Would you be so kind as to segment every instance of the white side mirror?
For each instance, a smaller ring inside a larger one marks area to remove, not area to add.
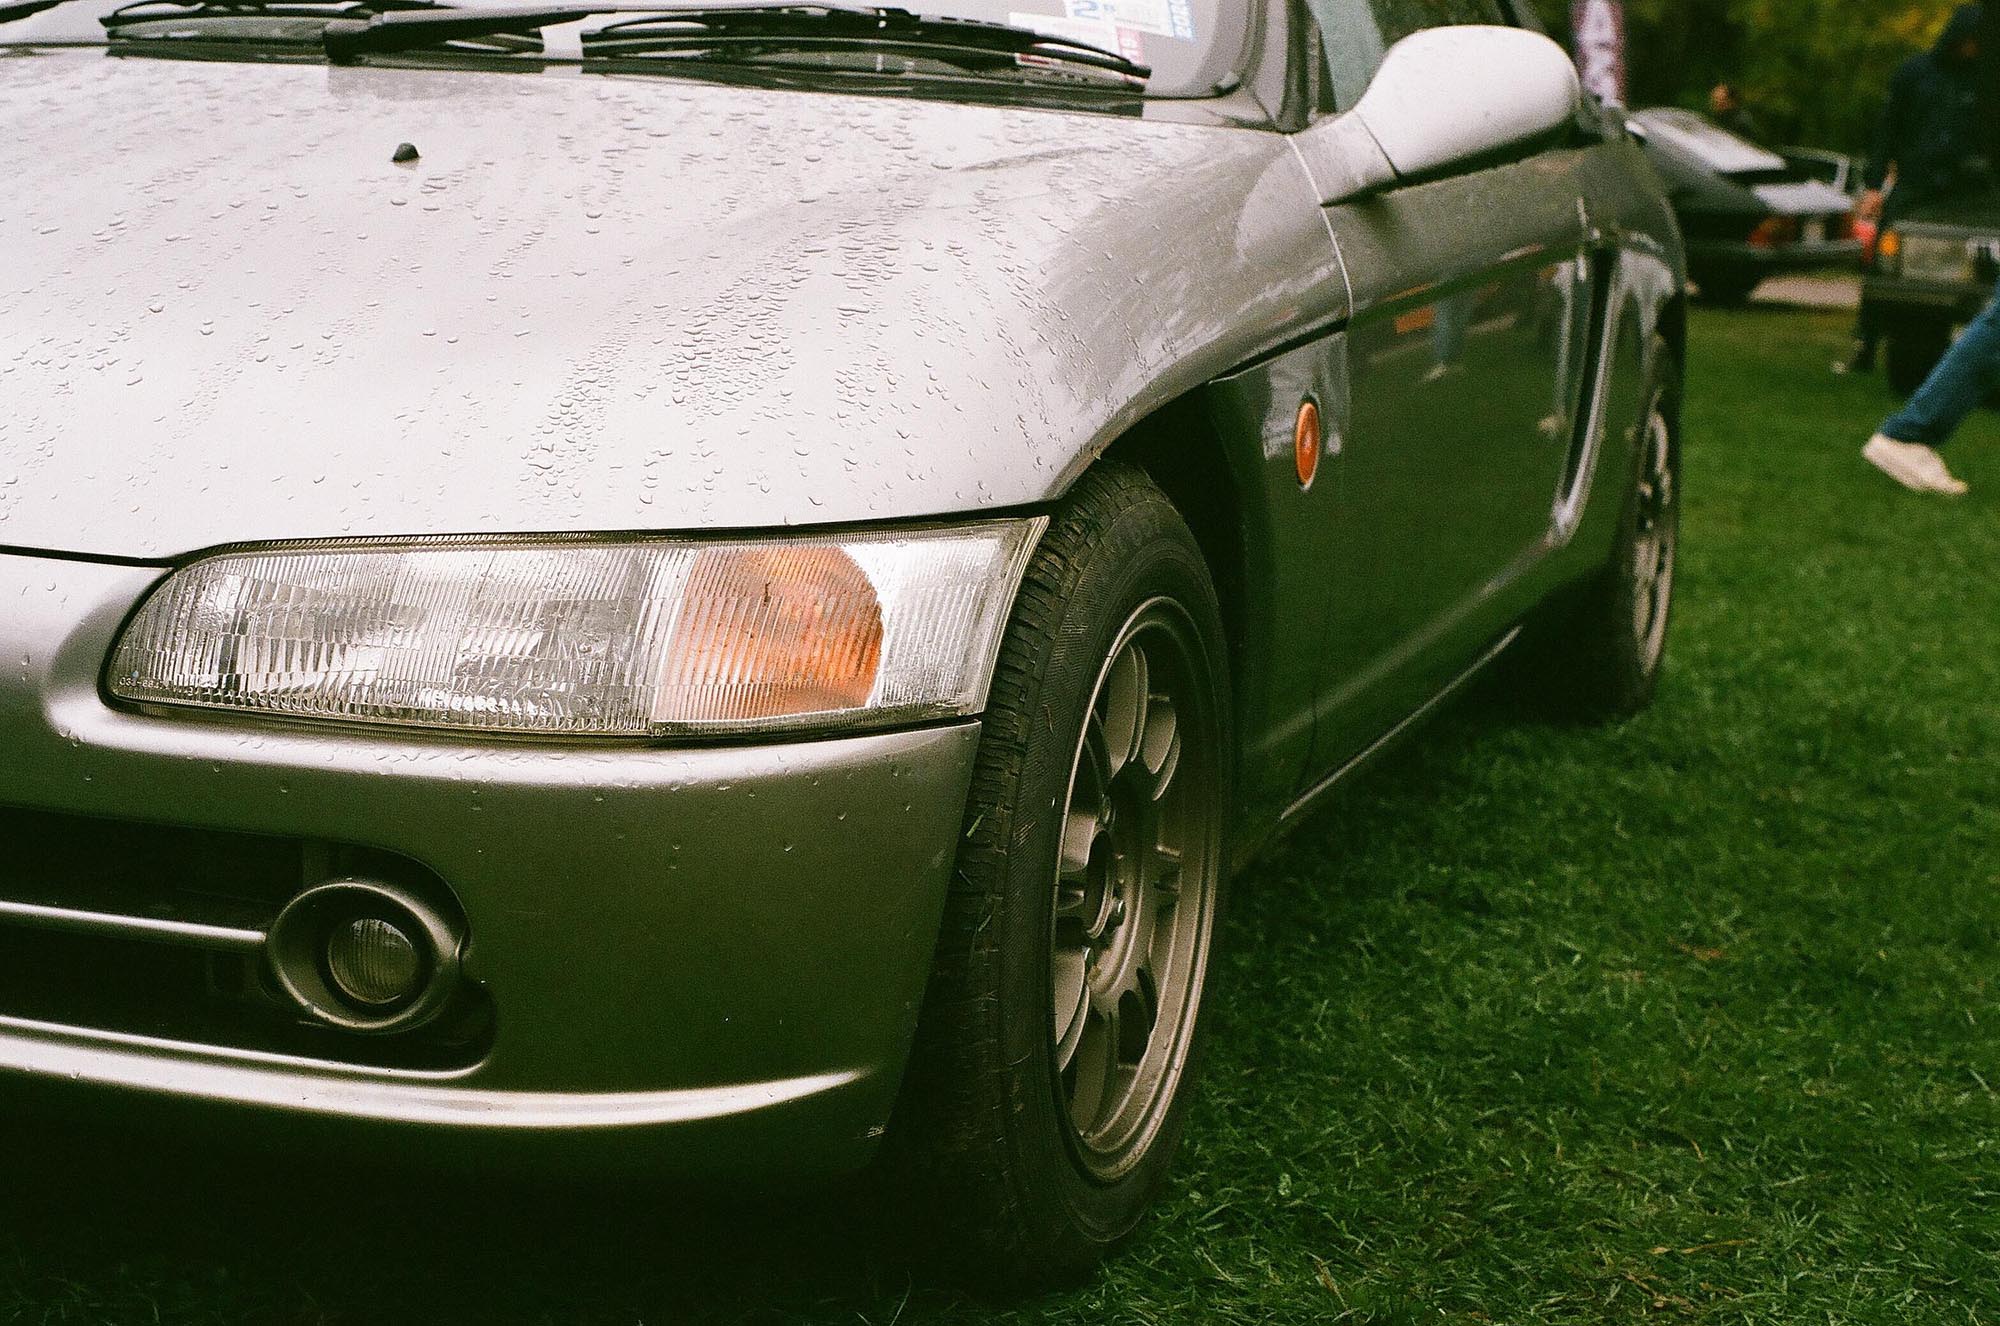
[[[1367,90],[1351,111],[1299,135],[1298,142],[1326,205],[1353,198],[1409,178],[1428,176],[1554,132],[1578,114],[1581,93],[1577,75],[1566,53],[1547,37],[1520,29],[1492,26],[1454,26],[1421,30],[1390,48]]]

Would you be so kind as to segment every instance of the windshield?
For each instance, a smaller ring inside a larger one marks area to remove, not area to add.
[[[1106,51],[1151,69],[1143,87],[1147,98],[1206,97],[1232,85],[1247,46],[1247,0],[942,0],[918,10],[924,16],[1002,24]],[[226,46],[316,45],[326,20],[348,14],[364,19],[379,12],[416,7],[422,0],[246,0],[193,0],[136,5],[130,0],[57,0],[46,7],[0,1],[0,45],[116,45],[136,50],[146,46]],[[653,10],[634,4],[618,11],[543,27],[521,57],[542,60],[580,59],[592,49],[592,36],[610,25],[693,7]],[[720,51],[696,55],[696,61],[813,63],[766,40],[753,55]],[[1059,62],[1024,53],[1015,67],[982,72],[988,79],[1033,78]],[[513,0],[470,0],[448,6],[466,13],[519,7]],[[508,49],[505,41],[480,43],[480,54],[488,60]],[[122,9],[114,37],[102,20]],[[836,74],[842,66],[821,61],[818,66]],[[688,59],[661,62],[684,66]]]

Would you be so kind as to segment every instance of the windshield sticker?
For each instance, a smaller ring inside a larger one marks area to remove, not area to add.
[[[1115,53],[1135,63],[1145,64],[1143,34],[1135,28],[1117,26],[1107,21],[1072,18],[1045,14],[1016,12],[1008,15],[1008,24],[1060,39],[1081,43],[1103,51]]]
[[[1190,0],[1064,0],[1066,12],[1071,19],[1095,21],[1192,42],[1195,38]]]

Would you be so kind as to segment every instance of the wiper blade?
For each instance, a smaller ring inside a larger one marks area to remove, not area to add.
[[[795,50],[896,49],[958,62],[985,65],[1027,57],[1097,69],[1137,83],[1151,75],[1150,67],[1089,44],[1009,25],[957,18],[920,16],[903,9],[814,4],[681,9],[660,6],[581,37],[584,54],[601,57],[736,47]],[[329,58],[339,63],[362,55],[414,50],[454,40],[533,32],[545,26],[634,10],[634,6],[585,4],[445,10],[441,12],[379,12],[366,19],[343,17],[327,23],[320,36]]]
[[[0,4],[0,25],[29,17],[67,1],[65,0],[24,0],[20,3]]]
[[[984,65],[1026,57],[1079,65],[1143,82],[1152,68],[1100,47],[1011,25],[963,18],[919,15],[904,9],[812,4],[671,10],[614,23],[581,36],[585,56],[611,57],[730,47],[816,51],[889,48],[964,63],[969,60]]]
[[[450,9],[456,7],[441,0],[133,0],[98,19],[109,35],[136,35],[123,31],[145,25],[182,23],[190,21],[227,23],[242,20],[325,21],[352,20],[391,11]]]
[[[343,62],[359,55],[419,49],[455,40],[537,32],[542,27],[616,11],[600,6],[483,7],[478,9],[438,6],[439,12],[382,12],[364,20],[344,17],[328,23],[320,35],[329,60]]]

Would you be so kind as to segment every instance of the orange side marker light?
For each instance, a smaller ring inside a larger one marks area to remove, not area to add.
[[[1321,453],[1320,415],[1316,402],[1309,397],[1301,402],[1295,423],[1294,450],[1295,467],[1298,481],[1303,490],[1310,487],[1316,475]]]

